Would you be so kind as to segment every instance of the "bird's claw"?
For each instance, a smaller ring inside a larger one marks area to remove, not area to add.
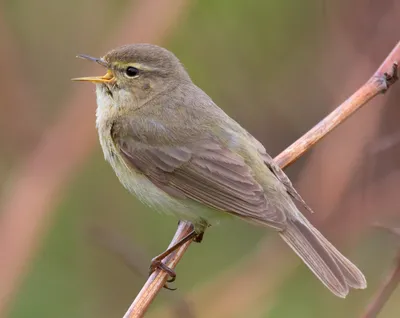
[[[150,266],[150,271],[149,275],[151,275],[154,271],[158,269],[163,271],[167,273],[170,278],[167,281],[167,283],[172,283],[173,282],[176,280],[176,273],[173,269],[169,267],[161,261],[157,259],[153,259]],[[176,290],[176,288],[171,288],[167,285],[169,284],[165,284],[164,287],[165,288],[169,290]]]

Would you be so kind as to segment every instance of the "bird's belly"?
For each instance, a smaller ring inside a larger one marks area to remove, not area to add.
[[[136,196],[142,202],[156,211],[174,215],[180,219],[189,221],[196,225],[201,226],[206,222],[211,225],[218,223],[221,218],[230,217],[230,214],[210,208],[191,199],[179,199],[171,196],[153,184],[146,176],[130,167],[125,161],[113,144],[107,144],[107,140],[102,139],[101,142],[105,157],[114,170],[119,180],[128,191]]]

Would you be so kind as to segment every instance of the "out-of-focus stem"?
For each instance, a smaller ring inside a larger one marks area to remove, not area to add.
[[[368,306],[366,312],[362,316],[362,318],[376,318],[379,313],[387,302],[394,291],[400,283],[400,252],[398,252],[393,269],[389,272],[387,276],[381,285],[375,296]]]
[[[49,224],[50,215],[59,200],[62,190],[70,180],[74,172],[90,155],[96,144],[96,138],[93,120],[93,115],[95,107],[95,98],[92,93],[87,87],[78,86],[63,108],[64,111],[56,122],[44,132],[43,137],[34,150],[25,159],[15,174],[6,197],[0,207],[0,250],[2,254],[0,262],[0,316],[4,317],[9,303],[21,281],[26,266],[40,242]],[[158,43],[164,39],[186,8],[188,0],[143,0],[137,1],[125,10],[125,17],[121,17],[121,24],[117,29],[114,35],[108,40],[104,49],[108,50],[118,45],[137,42],[145,42]]]

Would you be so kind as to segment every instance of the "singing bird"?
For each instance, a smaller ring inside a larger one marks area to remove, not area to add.
[[[188,220],[195,226],[192,238],[203,233],[206,227],[216,224],[221,220],[230,216],[259,225],[274,229],[330,291],[340,297],[345,297],[351,288],[364,289],[367,281],[361,271],[335,248],[302,214],[296,206],[294,200],[309,209],[288,178],[267,153],[262,144],[213,102],[209,96],[193,83],[184,67],[175,55],[166,49],[150,44],[132,44],[113,49],[100,59],[84,55],[79,56],[96,62],[108,70],[104,76],[79,78],[74,80],[89,81],[96,84],[97,105],[96,120],[100,142],[106,159],[111,165],[123,186],[154,210],[175,214],[181,220]],[[172,249],[157,258],[156,267],[161,267],[173,276],[174,272],[160,262]]]

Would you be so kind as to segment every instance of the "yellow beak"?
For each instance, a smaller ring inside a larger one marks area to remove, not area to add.
[[[102,76],[87,77],[73,78],[72,81],[86,81],[94,83],[109,83],[114,81],[114,76],[111,70],[108,70],[106,74]]]

